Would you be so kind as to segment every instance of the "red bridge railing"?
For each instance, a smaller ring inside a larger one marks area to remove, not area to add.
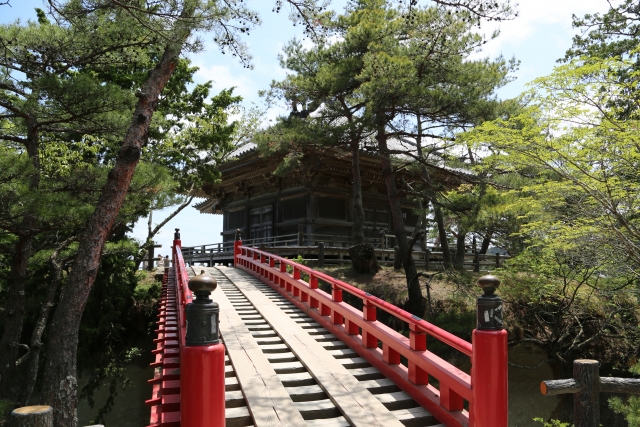
[[[211,322],[206,328],[216,332],[207,337],[209,341],[203,344],[196,342],[201,338],[197,334],[191,335],[194,330],[189,329],[190,338],[187,337],[188,318],[195,319],[193,312],[186,307],[193,302],[192,292],[189,288],[189,278],[182,254],[178,228],[173,243],[173,260],[175,279],[174,287],[168,284],[169,269],[165,268],[165,276],[163,280],[163,295],[160,301],[158,326],[155,352],[157,360],[150,365],[159,368],[150,381],[153,385],[152,399],[145,402],[152,407],[149,427],[225,427],[225,377],[224,346],[217,342],[218,332],[218,308],[207,298],[208,292],[200,294],[196,288],[197,302],[192,306],[200,306],[201,314],[203,305],[208,309],[206,318]],[[211,343],[210,338],[215,338],[215,342]],[[210,311],[213,305],[215,313]]]
[[[500,282],[492,276],[485,276],[478,281],[486,293],[478,299],[478,328],[473,331],[472,344],[383,300],[316,270],[258,249],[243,246],[240,240],[234,242],[234,264],[269,284],[353,349],[448,427],[508,427],[507,370],[507,333],[502,328],[502,301],[492,293]],[[188,287],[189,279],[181,251],[181,242],[176,232],[173,255],[176,287],[168,286],[166,272],[159,312],[156,360],[152,365],[159,368],[152,379],[153,395],[147,403],[152,406],[150,427],[224,427],[224,352],[222,344],[197,347],[187,345],[185,308],[192,302],[192,294]],[[437,339],[470,357],[473,369],[469,375],[427,350],[427,336]],[[409,338],[405,337],[377,320],[377,310],[382,310],[409,325]],[[363,309],[359,310],[343,301],[344,291],[363,301]],[[331,286],[331,295],[319,289],[319,279]],[[300,279],[302,272],[308,276],[307,280]],[[401,363],[401,358],[406,358],[406,366]],[[429,380],[434,377],[438,383]]]
[[[472,344],[383,300],[341,281],[308,267],[258,249],[244,246],[238,239],[234,247],[234,265],[245,270],[279,290],[282,294],[348,345],[402,389],[446,426],[493,427],[508,427],[507,370],[507,332],[502,329],[501,316],[497,319],[499,325],[488,330],[475,329]],[[471,357],[472,369],[469,375],[427,350],[427,336],[432,337]],[[490,303],[492,308],[481,311],[478,325],[495,325],[494,318],[502,309],[501,300],[492,294],[499,281],[491,276],[485,286],[492,289],[489,298],[483,300],[482,304]],[[377,310],[383,310],[409,326],[409,339],[377,320]],[[343,301],[344,291],[363,301],[363,310],[359,310]],[[331,295],[318,288],[319,279],[331,286]],[[430,376],[439,382],[438,388],[429,380]],[[407,366],[401,365],[401,357],[407,358]],[[301,272],[309,276],[306,281],[301,279]],[[465,410],[465,400],[470,410]]]

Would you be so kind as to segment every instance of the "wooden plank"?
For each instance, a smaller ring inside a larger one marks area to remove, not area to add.
[[[326,399],[327,397],[325,392],[316,384],[312,385],[295,387],[287,387],[287,391],[288,391],[291,397],[294,402],[300,402],[305,401]]]
[[[225,392],[225,407],[228,408],[246,406],[245,400],[242,393],[239,389],[238,391],[229,391]]]
[[[432,425],[438,421],[427,411],[419,406],[414,408],[397,410],[393,411],[393,412],[398,419],[401,420],[404,425],[408,427],[420,427]]]
[[[307,427],[349,427],[350,423],[343,417],[338,417],[336,418],[323,419],[313,420],[307,420]]]
[[[225,409],[226,427],[244,427],[252,425],[252,419],[249,410],[245,405],[241,407],[229,408]]]
[[[296,402],[296,406],[305,419],[332,418],[341,416],[339,409],[335,406],[331,400],[326,398],[321,400]]]
[[[413,408],[419,406],[410,396],[403,391],[398,391],[398,392],[378,394],[376,398],[384,404],[387,408],[391,410],[406,409]]]
[[[305,422],[285,388],[249,330],[221,289],[217,288],[212,297],[220,306],[220,329],[223,335],[225,345],[239,383],[256,427],[271,426],[285,426],[296,427],[303,426]],[[241,416],[237,423],[245,423],[247,418]]]
[[[232,281],[262,315],[269,324],[276,330],[302,363],[316,380],[320,386],[352,425],[366,427],[400,427],[404,425],[356,379],[347,369],[325,350],[326,343],[317,343],[298,323],[294,322],[284,313],[252,283],[254,279],[233,269],[221,267],[219,269]]]

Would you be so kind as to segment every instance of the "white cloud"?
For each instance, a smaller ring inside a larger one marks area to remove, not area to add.
[[[200,68],[196,74],[195,78],[199,81],[207,81],[211,80],[213,83],[213,93],[216,93],[225,88],[236,87],[234,94],[243,96],[246,99],[255,97],[256,93],[258,89],[248,74],[235,74],[230,67],[222,65],[213,65],[205,66],[197,64]]]
[[[488,42],[483,50],[484,55],[495,56],[504,50],[504,45],[509,44],[516,48],[540,31],[541,27],[552,25],[566,34],[569,40],[575,31],[572,27],[572,15],[582,16],[587,13],[604,12],[609,8],[608,3],[604,0],[520,0],[518,7],[519,16],[513,20],[499,23],[486,23],[482,29],[488,35],[495,29],[500,29],[500,36],[496,39]]]

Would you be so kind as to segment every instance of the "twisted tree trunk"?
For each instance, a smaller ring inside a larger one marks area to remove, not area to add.
[[[54,409],[54,427],[75,427],[77,423],[77,385],[76,364],[79,328],[85,305],[98,271],[102,251],[118,213],[124,201],[141,154],[143,144],[147,138],[151,118],[157,107],[159,96],[173,72],[183,45],[190,33],[190,29],[183,29],[176,39],[179,41],[167,45],[160,61],[151,73],[140,94],[129,129],[119,150],[114,168],[110,172],[94,212],[88,221],[85,230],[79,240],[78,252],[54,315],[51,327],[52,333],[49,340],[44,382],[44,398]],[[185,16],[184,10],[182,18],[194,15],[192,10]]]

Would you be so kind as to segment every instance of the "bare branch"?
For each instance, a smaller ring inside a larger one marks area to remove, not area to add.
[[[9,135],[0,134],[0,140],[3,140],[17,142],[21,144],[26,144],[27,142],[27,140],[28,139],[15,136]]]

